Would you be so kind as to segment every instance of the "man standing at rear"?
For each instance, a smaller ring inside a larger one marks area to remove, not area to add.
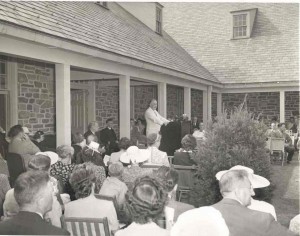
[[[111,153],[119,151],[117,137],[115,132],[112,127],[113,125],[113,120],[114,119],[110,118],[106,120],[106,125],[107,127],[101,130],[100,133],[100,139],[101,143],[105,145],[106,153],[104,154],[109,155],[111,154]]]
[[[150,103],[150,105],[148,109],[146,110],[145,115],[146,123],[147,121],[146,134],[147,136],[152,133],[154,133],[158,134],[162,125],[165,124],[166,126],[169,122],[169,121],[160,115],[157,111],[157,101],[154,99],[152,99]]]

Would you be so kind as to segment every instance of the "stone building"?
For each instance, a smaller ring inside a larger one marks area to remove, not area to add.
[[[294,114],[299,114],[299,3],[293,3],[181,3],[164,3],[164,30],[203,66],[209,70],[222,84],[222,100],[223,108],[228,109],[241,104],[247,93],[247,104],[250,111],[261,113],[269,119],[276,115],[282,123]]]
[[[5,2],[1,1],[0,7],[0,126],[7,128],[18,123],[28,127],[33,131],[40,130],[57,133],[57,145],[70,143],[71,132],[78,131],[85,132],[88,121],[97,120],[102,128],[109,117],[114,118],[115,129],[120,137],[130,135],[130,118],[142,117],[152,97],[158,98],[158,110],[164,117],[171,117],[185,113],[190,117],[197,116],[205,122],[220,113],[222,109],[238,105],[248,92],[248,107],[254,111],[262,111],[268,116],[279,115],[281,121],[290,116],[292,111],[299,112],[298,61],[298,4],[254,4],[175,3],[142,3],[88,2]],[[231,20],[242,10],[247,13],[245,18],[236,16],[235,37],[231,36]]]
[[[71,131],[85,131],[88,121],[98,120],[101,128],[105,126],[105,120],[110,117],[114,118],[115,129],[120,136],[130,136],[130,118],[136,118],[143,115],[152,97],[158,98],[159,111],[163,116],[168,117],[185,113],[191,116],[191,103],[204,121],[210,120],[212,92],[217,93],[220,99],[222,84],[209,71],[200,64],[170,37],[162,28],[163,6],[158,3],[70,2],[1,2],[0,4],[0,42],[1,81],[0,85],[1,111],[1,126],[7,129],[11,126],[18,123],[28,127],[33,131],[40,130],[57,133],[57,145],[70,143]],[[217,110],[221,111],[220,102]]]

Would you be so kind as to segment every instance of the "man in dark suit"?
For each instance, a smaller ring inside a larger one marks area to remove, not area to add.
[[[105,145],[106,153],[104,154],[109,155],[111,154],[111,153],[119,151],[117,137],[115,132],[112,128],[113,124],[113,120],[114,119],[110,118],[106,120],[106,125],[107,127],[101,130],[100,133],[100,140],[103,145]]]
[[[14,192],[15,198],[19,206],[20,210],[18,214],[11,219],[4,221],[0,223],[0,235],[70,235],[68,231],[55,227],[48,223],[43,219],[44,215],[52,209],[53,195],[53,187],[50,181],[49,176],[47,172],[39,171],[29,171],[20,175],[17,179],[14,186]]]
[[[198,118],[195,116],[194,115],[192,122],[192,132],[196,129],[200,129],[199,124]]]

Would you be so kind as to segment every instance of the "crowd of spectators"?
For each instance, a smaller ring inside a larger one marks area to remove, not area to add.
[[[219,181],[220,191],[224,199],[214,205],[197,208],[190,204],[178,201],[178,192],[179,172],[172,167],[177,165],[189,167],[197,165],[197,152],[199,147],[196,138],[191,134],[185,135],[181,141],[181,148],[175,151],[171,164],[166,152],[160,150],[161,135],[155,133],[145,136],[145,127],[141,119],[138,125],[132,120],[131,126],[132,139],[124,137],[117,141],[112,126],[112,119],[108,119],[105,131],[100,132],[98,122],[91,122],[85,134],[77,133],[73,135],[72,145],[60,145],[54,152],[42,150],[39,145],[43,140],[44,133],[38,131],[31,140],[22,127],[18,125],[12,127],[8,133],[9,141],[9,152],[16,153],[22,157],[27,170],[19,176],[12,187],[7,176],[0,173],[0,213],[2,217],[0,224],[0,234],[65,235],[70,234],[61,223],[61,218],[66,217],[89,218],[107,218],[110,233],[119,236],[152,235],[161,236],[170,235],[174,236],[203,235],[233,235],[294,235],[292,232],[280,225],[277,221],[275,209],[271,204],[253,199],[254,194],[253,188],[262,188],[270,185],[269,180],[254,174],[252,169],[242,166],[237,166],[217,173],[215,178]],[[285,139],[289,163],[294,153],[295,148],[284,125],[273,123],[267,133],[267,137],[281,137]],[[202,124],[194,118],[194,132],[200,129],[204,133]],[[288,124],[289,129],[295,129],[294,125]],[[146,146],[139,148],[140,143]],[[104,197],[109,197],[113,202]]]

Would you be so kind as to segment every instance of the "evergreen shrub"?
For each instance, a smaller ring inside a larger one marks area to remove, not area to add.
[[[270,163],[269,154],[266,148],[266,134],[267,126],[253,117],[253,113],[248,112],[242,103],[239,107],[234,109],[229,116],[225,110],[221,115],[216,118],[216,122],[208,122],[205,135],[206,138],[201,145],[197,159],[198,167],[196,175],[196,182],[193,191],[191,191],[191,201],[196,207],[214,204],[222,199],[219,189],[218,181],[216,180],[215,176],[218,171],[227,170],[236,165],[241,165],[249,167],[253,169],[254,173],[262,176],[270,180]],[[267,201],[271,200],[273,186],[260,189],[255,189],[256,195],[254,198]]]

